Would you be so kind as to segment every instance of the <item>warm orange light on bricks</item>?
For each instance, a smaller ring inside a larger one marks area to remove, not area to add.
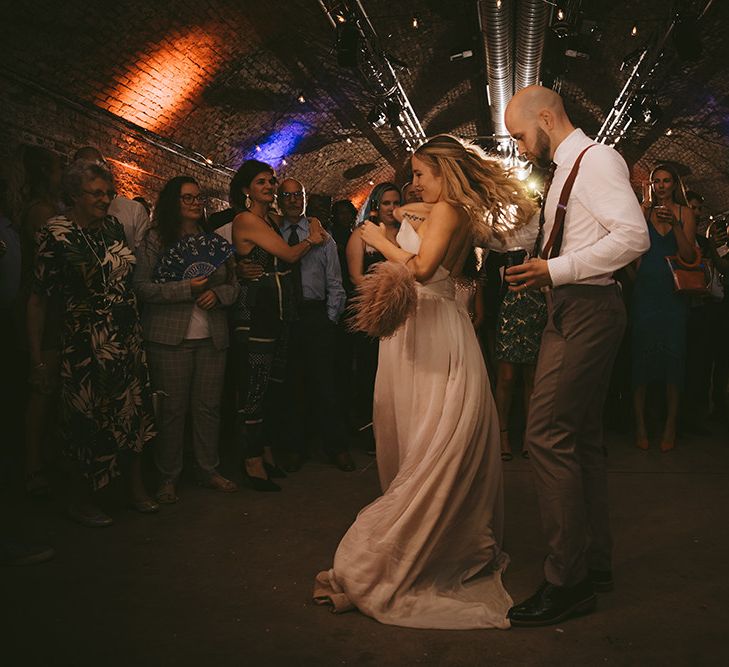
[[[205,86],[212,80],[218,70],[220,59],[218,52],[220,46],[214,26],[190,28],[184,32],[177,31],[159,44],[150,45],[150,51],[138,53],[136,59],[121,69],[114,82],[97,101],[99,105],[117,115],[146,129],[157,132],[175,127],[194,107]]]

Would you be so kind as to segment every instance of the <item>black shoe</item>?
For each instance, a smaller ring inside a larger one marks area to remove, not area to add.
[[[588,578],[592,583],[595,591],[601,593],[614,591],[614,582],[612,572],[611,570],[598,570],[588,569]]]
[[[286,472],[276,464],[271,464],[264,461],[264,468],[270,479],[271,478],[278,478],[282,479],[287,477]]]
[[[243,478],[246,485],[251,489],[258,492],[281,492],[281,487],[269,479],[266,479],[249,475],[244,468],[243,473]]]
[[[0,539],[0,565],[31,565],[45,562],[53,558],[55,554],[54,548],[48,546],[32,545],[4,538]]]
[[[288,454],[284,459],[283,465],[283,469],[289,473],[298,472],[302,468],[304,460],[303,456],[298,453],[294,452]]]
[[[351,472],[355,470],[356,466],[349,452],[346,450],[330,456],[331,463],[344,472]]]
[[[512,625],[518,627],[544,626],[560,622],[574,616],[588,613],[594,610],[596,606],[596,597],[592,582],[587,578],[578,584],[570,587],[562,586],[556,586],[545,581],[533,596],[522,603],[511,608],[507,613]]]

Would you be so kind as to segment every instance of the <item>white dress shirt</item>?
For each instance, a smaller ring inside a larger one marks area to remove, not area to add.
[[[612,274],[646,252],[650,246],[647,225],[637,198],[630,185],[628,168],[624,160],[614,149],[603,144],[596,144],[583,157],[567,206],[562,246],[558,257],[548,260],[548,270],[554,287],[570,284],[610,285],[613,281]],[[595,143],[579,129],[575,129],[558,146],[553,159],[557,166],[545,204],[545,223],[542,243],[546,243],[552,229],[561,191],[577,158],[584,148]]]
[[[123,196],[117,196],[112,201],[108,210],[108,214],[118,219],[123,226],[126,239],[128,245],[133,252],[137,250],[141,244],[144,235],[150,223],[149,217],[145,208],[140,202],[135,201]]]

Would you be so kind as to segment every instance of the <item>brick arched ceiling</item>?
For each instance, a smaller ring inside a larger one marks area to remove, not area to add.
[[[249,156],[272,162],[284,173],[303,179],[311,191],[362,199],[371,182],[403,176],[408,153],[388,126],[375,129],[366,121],[374,100],[355,72],[336,65],[333,30],[317,0],[291,0],[265,3],[248,0],[174,0],[163,3],[135,0],[113,3],[31,0],[6,8],[0,26],[1,70],[37,83],[67,99],[93,105],[209,159],[214,164],[233,169]],[[388,52],[408,66],[397,73],[427,134],[449,131],[469,138],[490,133],[476,3],[471,0],[361,0]],[[640,177],[657,159],[671,159],[683,165],[689,184],[703,191],[714,209],[729,208],[729,65],[722,45],[729,26],[729,3],[720,0],[702,26],[703,56],[694,62],[676,58],[655,92],[664,117],[653,126],[638,127],[619,147]],[[545,64],[563,77],[562,91],[574,116],[588,133],[596,134],[627,76],[620,62],[644,40],[666,28],[673,7],[665,0],[595,0],[583,3],[582,18],[594,20],[599,28],[582,42],[589,59],[563,57],[563,45],[553,38],[548,43]],[[471,50],[474,57],[451,59],[451,55]],[[630,36],[632,25],[638,26],[638,35]]]

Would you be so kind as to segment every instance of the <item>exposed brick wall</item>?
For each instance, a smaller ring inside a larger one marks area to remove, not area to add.
[[[64,161],[68,161],[76,149],[85,145],[94,145],[106,156],[112,166],[118,191],[129,197],[142,196],[153,203],[164,182],[175,175],[186,174],[197,179],[203,189],[211,198],[211,204],[216,210],[226,205],[229,180],[229,175],[153,144],[150,140],[97,111],[80,108],[15,80],[0,76],[0,161],[5,169],[12,168],[13,157],[19,144],[24,143],[43,146],[58,154]]]

